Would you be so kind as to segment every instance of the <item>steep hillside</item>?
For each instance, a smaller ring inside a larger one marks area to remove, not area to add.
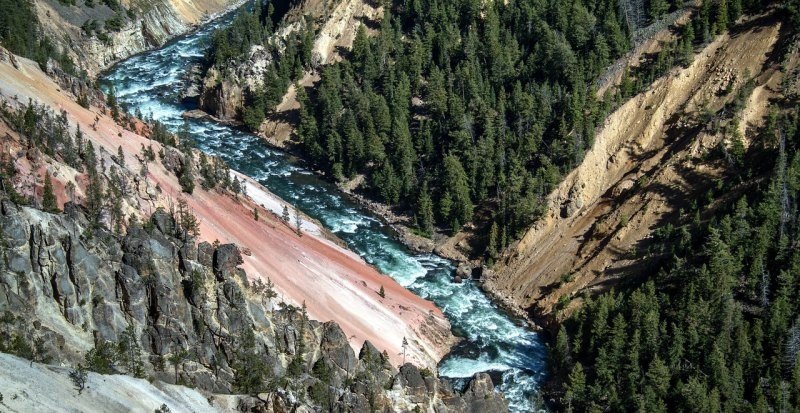
[[[157,407],[164,402],[182,412],[199,403],[207,409],[269,411],[317,406],[359,411],[370,409],[408,410],[418,407],[428,411],[505,411],[503,397],[494,392],[488,375],[477,376],[463,396],[438,379],[408,363],[396,370],[387,354],[365,341],[356,357],[343,330],[334,322],[321,323],[309,319],[305,306],[300,308],[281,302],[275,309],[272,285],[249,284],[246,272],[236,266],[243,261],[238,249],[233,243],[216,246],[185,237],[183,212],[156,211],[147,222],[129,224],[124,236],[92,226],[91,214],[72,203],[64,204],[64,214],[54,214],[16,205],[4,198],[0,207],[0,315],[0,352],[16,354],[34,361],[72,366],[72,371],[80,371],[79,364],[94,372],[148,378],[172,396],[131,377],[87,377],[87,392],[62,369],[3,369],[0,378],[7,400],[4,405],[20,410],[77,408],[93,410],[105,400],[104,412]],[[200,397],[197,391],[165,385],[161,382],[188,385],[209,393],[242,394],[237,404],[214,403],[215,397]],[[14,360],[0,355],[0,364],[14,364]],[[161,402],[149,407],[154,397],[165,397]],[[45,382],[56,387],[44,392]]]
[[[358,28],[365,23],[374,24],[383,13],[383,8],[363,0],[345,0],[329,1],[307,0],[298,3],[279,19],[278,26],[274,33],[268,33],[262,44],[245,45],[247,52],[222,64],[209,67],[203,77],[199,101],[199,106],[214,117],[228,121],[242,121],[242,111],[253,103],[247,100],[265,90],[267,75],[278,71],[277,66],[295,36],[310,38],[309,57],[314,68],[343,59],[341,54],[350,50]],[[293,128],[289,119],[299,107],[294,83],[279,90],[275,110],[259,125],[254,125],[260,134],[280,147],[289,138]],[[317,72],[308,68],[297,76],[297,84],[312,87],[319,79]]]
[[[141,134],[155,134],[143,125],[132,122],[135,133],[117,124],[103,107],[83,108],[68,91],[63,91],[32,62],[4,54],[0,66],[0,92],[9,108],[25,107],[30,99],[53,111],[65,111],[67,137],[74,136],[79,125],[84,139],[92,142],[97,152],[97,163],[103,166],[103,180],[112,183],[103,186],[103,192],[116,188],[114,199],[120,200],[105,217],[109,227],[125,225],[125,218],[132,214],[143,220],[160,207],[170,211],[182,197],[199,221],[199,241],[235,243],[245,252],[242,266],[252,279],[273,280],[282,301],[298,306],[306,301],[309,315],[314,319],[339,321],[354,349],[367,339],[380,348],[388,350],[392,361],[396,363],[402,360],[404,336],[409,341],[408,358],[416,363],[432,367],[448,350],[453,341],[448,321],[434,305],[417,297],[388,277],[380,274],[356,255],[342,247],[310,219],[301,217],[304,222],[302,235],[298,235],[294,226],[283,221],[279,215],[286,204],[256,183],[240,175],[249,196],[233,196],[217,189],[204,189],[198,184],[191,196],[181,195],[184,184],[176,175],[190,165],[190,176],[203,176],[202,160],[196,151],[189,160],[174,147],[167,147]],[[59,207],[68,199],[91,204],[91,181],[86,174],[67,164],[50,160],[39,152],[26,150],[25,138],[4,127],[3,152],[12,157],[19,172],[16,185],[24,195],[41,194],[45,172],[52,176]],[[152,154],[163,153],[162,161],[149,160],[146,149]],[[382,285],[385,291],[385,298],[377,294]],[[259,220],[253,219],[257,209]]]
[[[284,401],[272,394],[262,393],[258,397],[214,393],[201,389],[142,379],[120,374],[110,375],[88,372],[84,390],[79,394],[69,376],[71,369],[59,366],[45,365],[5,354],[0,354],[0,386],[3,397],[0,408],[12,411],[60,411],[147,412],[151,411],[180,413],[185,412],[267,412],[295,411],[300,412],[313,411],[314,407]],[[485,393],[492,388],[485,375],[470,385],[467,398],[452,397],[435,407],[456,412],[478,412],[503,411],[487,401],[493,399],[491,393]],[[399,375],[389,394],[394,394],[394,404],[389,406],[400,412],[420,406],[414,402],[404,403],[401,394],[406,391],[405,382],[418,386],[420,376],[413,371],[406,369],[406,375]],[[421,387],[409,387],[410,400],[423,400]],[[369,409],[369,404],[354,404],[333,407],[347,409]],[[426,386],[431,380],[425,379]]]
[[[144,1],[133,0],[113,1],[77,1],[73,4],[56,0],[33,0],[43,34],[49,38],[70,56],[79,68],[85,70],[90,77],[95,77],[100,71],[121,60],[151,48],[159,46],[174,37],[183,34],[215,16],[240,6],[246,0],[166,0]]]
[[[569,300],[582,290],[604,291],[626,276],[646,270],[648,263],[641,255],[654,231],[665,223],[681,217],[690,208],[689,201],[717,184],[716,180],[729,165],[707,160],[710,152],[725,148],[729,150],[738,144],[731,128],[725,127],[731,117],[740,117],[738,129],[745,146],[755,130],[763,124],[767,106],[783,76],[773,56],[782,36],[782,21],[772,12],[745,20],[704,48],[689,67],[672,71],[618,109],[606,119],[585,159],[548,197],[546,214],[505,254],[492,271],[486,274],[486,288],[537,316],[551,313],[553,309],[574,308],[580,300]],[[738,99],[744,108],[732,109],[732,102]]]

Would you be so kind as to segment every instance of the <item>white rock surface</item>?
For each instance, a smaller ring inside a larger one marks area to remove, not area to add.
[[[236,396],[225,396],[205,394],[187,387],[171,385],[160,382],[151,383],[146,380],[122,375],[102,375],[89,372],[86,389],[79,395],[69,376],[70,368],[44,365],[6,354],[0,353],[0,391],[3,396],[3,401],[0,405],[0,412],[153,412],[163,404],[167,405],[171,412],[235,412]]]

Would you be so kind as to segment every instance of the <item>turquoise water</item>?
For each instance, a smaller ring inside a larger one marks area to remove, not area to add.
[[[389,275],[418,295],[434,302],[441,308],[451,323],[455,334],[466,339],[440,363],[439,374],[461,382],[477,372],[491,372],[499,380],[498,388],[509,399],[511,412],[525,412],[535,410],[534,397],[545,370],[546,350],[540,336],[499,309],[471,280],[458,285],[450,282],[454,267],[450,262],[434,255],[413,253],[394,239],[389,228],[367,211],[346,198],[331,184],[319,178],[285,154],[271,148],[260,138],[224,125],[205,120],[190,120],[190,131],[199,148],[207,153],[221,157],[234,169],[254,178],[274,193],[297,206],[307,214],[317,219],[347,243],[349,247],[382,272]],[[103,77],[105,81],[114,85],[119,100],[128,106],[131,112],[138,110],[176,130],[185,122],[181,115],[190,107],[180,101],[180,92],[185,86],[185,76],[191,67],[202,59],[211,31],[230,22],[230,16],[218,20],[195,33],[170,43],[163,48],[136,56],[117,65]]]

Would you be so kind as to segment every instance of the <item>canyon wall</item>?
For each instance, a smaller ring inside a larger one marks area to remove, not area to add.
[[[157,0],[142,2],[131,0],[123,0],[121,4],[127,11],[115,11],[99,0],[90,8],[84,0],[78,0],[75,5],[67,5],[57,0],[33,0],[43,33],[72,57],[73,61],[91,77],[95,77],[103,70],[117,62],[133,55],[164,44],[168,40],[189,31],[216,16],[244,4],[245,0]],[[116,16],[123,16],[121,27],[117,30],[107,30],[99,29],[107,38],[88,33],[84,28],[88,23],[95,22],[100,26]]]
[[[90,231],[91,225],[82,208],[72,203],[64,204],[65,213],[53,214],[1,200],[0,207],[0,302],[2,351],[25,354],[23,341],[35,349],[29,354],[34,360],[74,365],[91,361],[84,355],[106,343],[122,344],[137,357],[111,357],[109,373],[123,373],[156,382],[186,384],[211,394],[264,393],[256,398],[242,396],[235,409],[250,406],[249,410],[287,411],[294,407],[312,409],[317,404],[334,404],[340,411],[396,410],[500,412],[506,405],[485,374],[476,376],[463,394],[409,363],[395,369],[387,355],[366,341],[356,356],[338,323],[310,321],[304,309],[288,305],[278,310],[272,308],[269,297],[249,284],[247,276],[238,265],[243,259],[234,244],[214,246],[174,237],[179,224],[166,211],[156,212],[147,224],[131,226],[124,236],[96,228]],[[11,398],[17,385],[3,385],[10,405],[21,410],[46,407],[89,406],[106,397],[111,384],[94,379],[87,395],[56,400],[46,395],[75,392],[68,385],[45,391],[45,397]],[[153,399],[137,398],[129,404],[109,400],[103,411],[124,411]],[[143,387],[130,378],[120,380],[131,400]],[[305,388],[322,384],[327,402],[305,392]],[[0,374],[0,384],[18,372],[6,370]],[[221,406],[208,402],[207,410],[235,410]],[[187,403],[163,396],[181,410]],[[177,362],[176,354],[186,354]],[[272,382],[272,388],[259,383]]]
[[[312,52],[313,66],[328,64],[342,59],[341,52],[352,48],[352,43],[359,27],[369,22],[377,23],[383,15],[383,7],[373,2],[362,0],[306,0],[289,10],[282,20],[278,29],[268,42],[272,44],[280,44],[290,35],[306,29],[309,23],[316,31]],[[222,67],[209,67],[200,83],[199,106],[205,111],[216,118],[229,121],[238,119],[239,113],[244,107],[246,95],[263,84],[264,73],[269,70],[274,70],[272,54],[266,53],[263,46],[255,45],[241,61],[232,61]],[[281,146],[290,136],[293,127],[286,117],[287,113],[299,107],[295,94],[295,85],[290,85],[282,100],[275,109],[275,115],[264,121],[258,133],[277,146]],[[318,74],[313,70],[305,72],[296,83],[304,87],[310,87],[319,80]]]
[[[724,114],[724,109],[750,79],[754,85],[740,119],[741,131],[746,143],[750,132],[762,125],[770,99],[778,88],[782,73],[778,62],[770,60],[781,36],[781,21],[775,15],[768,14],[749,18],[702,49],[688,67],[674,69],[617,109],[605,121],[581,164],[549,195],[547,213],[518,242],[509,249],[492,270],[485,273],[486,288],[513,306],[527,311],[535,317],[563,316],[580,305],[581,292],[605,292],[626,277],[648,270],[648,258],[642,255],[653,231],[670,220],[681,219],[680,210],[689,208],[688,200],[705,192],[723,175],[725,165],[706,162],[708,152],[731,145],[730,137],[702,120],[701,113]]]
[[[147,128],[140,123],[126,122],[124,127],[115,121],[103,106],[81,107],[69,90],[62,89],[33,62],[4,53],[0,59],[0,96],[11,107],[26,105],[29,99],[57,113],[63,110],[73,136],[79,126],[85,138],[93,143],[99,160],[105,165],[104,178],[123,188],[120,209],[124,216],[134,215],[141,219],[160,208],[170,210],[181,197],[199,219],[200,235],[197,241],[235,243],[245,252],[242,266],[252,281],[272,279],[282,301],[300,307],[305,300],[311,318],[321,320],[337,320],[355,350],[367,339],[378,347],[388,351],[393,364],[403,361],[403,340],[408,339],[407,359],[419,365],[434,368],[455,341],[446,318],[434,304],[418,297],[387,276],[381,274],[357,255],[341,246],[341,242],[306,216],[301,236],[272,209],[293,208],[255,182],[240,175],[251,196],[236,196],[197,185],[191,196],[183,194],[179,180],[173,171],[182,158],[179,151],[146,138]],[[60,162],[31,154],[13,130],[4,127],[3,152],[13,157],[20,176],[17,186],[25,194],[41,194],[45,171],[50,173],[60,206],[69,200],[86,203],[88,175]],[[164,152],[163,161],[143,162],[142,149],[149,146],[157,153]],[[193,164],[197,169],[199,153],[195,152]],[[254,210],[259,210],[259,220],[254,219]],[[377,294],[383,285],[385,296]],[[193,176],[201,176],[196,169]]]

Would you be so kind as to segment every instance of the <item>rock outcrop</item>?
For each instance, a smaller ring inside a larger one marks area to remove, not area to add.
[[[124,237],[90,225],[81,207],[68,203],[63,214],[50,214],[32,208],[18,206],[6,199],[0,201],[0,337],[0,351],[25,354],[36,360],[76,366],[90,349],[111,343],[141,350],[140,373],[133,371],[129,360],[113,359],[110,364],[114,372],[148,376],[157,381],[186,384],[216,394],[259,393],[258,398],[245,398],[250,410],[278,411],[329,406],[335,411],[462,411],[489,412],[506,410],[502,395],[494,391],[489,376],[477,375],[462,394],[426,370],[421,371],[409,363],[395,371],[385,354],[366,341],[357,358],[341,328],[334,322],[321,323],[308,319],[305,310],[289,305],[274,311],[263,289],[249,288],[238,249],[232,244],[216,246],[174,237],[178,224],[168,212],[155,213],[148,224],[131,226]],[[15,343],[38,343],[26,354]]]
[[[308,29],[308,23],[316,33],[312,51],[312,66],[327,64],[341,59],[340,51],[350,49],[358,27],[366,22],[379,20],[383,12],[383,7],[373,2],[362,0],[340,0],[330,1],[308,0],[300,2],[283,16],[280,26],[268,43],[279,45],[278,49],[282,51],[285,40],[295,33]],[[270,70],[274,70],[274,56],[261,45],[253,45],[245,57],[228,62],[222,67],[208,67],[200,82],[199,107],[216,118],[227,121],[238,120],[244,105],[247,94],[263,85],[264,74]],[[279,144],[287,138],[290,129],[284,120],[274,121],[267,120],[262,127],[262,132],[269,129],[270,133],[265,135],[274,135],[276,130],[281,129],[281,137],[268,136],[274,143]],[[289,89],[276,109],[277,113],[285,112],[297,107],[293,85]],[[309,71],[296,83],[308,87],[320,79],[315,72]]]

